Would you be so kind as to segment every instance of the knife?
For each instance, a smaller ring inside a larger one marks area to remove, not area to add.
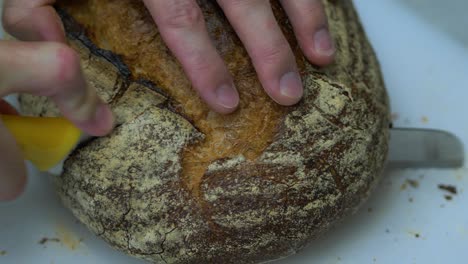
[[[387,167],[396,169],[409,168],[414,168],[418,169],[427,168],[458,168],[464,166],[464,152],[463,143],[454,135],[448,132],[440,130],[428,129],[402,128],[392,128],[390,131],[390,138]],[[61,173],[63,165],[63,159],[62,162],[48,170],[57,175]],[[77,144],[90,139],[89,136],[82,134]]]
[[[14,115],[0,115],[0,118],[13,135],[23,151],[26,159],[31,161],[35,166],[44,171],[54,168],[53,171],[60,172],[62,162],[79,143],[89,139],[89,136],[85,135],[77,128],[67,120],[62,118],[26,117]],[[387,166],[394,168],[453,168],[463,166],[464,160],[464,152],[462,142],[455,136],[447,132],[438,130],[393,128],[390,131],[390,140]]]
[[[455,168],[462,167],[464,163],[464,150],[462,142],[454,135],[446,131],[427,129],[401,128],[392,128],[390,131],[390,140],[388,158],[388,166],[394,168]]]

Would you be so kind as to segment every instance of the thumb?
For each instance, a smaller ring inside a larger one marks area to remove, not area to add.
[[[15,198],[24,190],[26,182],[26,173],[22,155],[12,135],[8,132],[0,119],[0,201],[11,200]]]
[[[85,132],[95,136],[102,136],[110,132],[113,126],[113,117],[110,108],[97,96],[96,92],[87,85],[82,72],[79,58],[75,51],[64,44],[48,42],[33,42],[1,41],[0,46],[0,97],[13,93],[28,93],[50,97],[56,104],[64,116]]]

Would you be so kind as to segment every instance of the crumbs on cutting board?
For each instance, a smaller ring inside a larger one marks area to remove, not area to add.
[[[83,240],[82,238],[77,238],[73,233],[68,230],[62,225],[57,225],[56,228],[56,234],[58,239],[60,240],[61,244],[71,250],[76,250],[80,245]]]
[[[452,201],[454,196],[457,195],[458,191],[456,186],[445,184],[439,184],[438,187],[441,190],[445,192],[443,196],[445,199],[445,200],[449,202]],[[443,208],[446,206],[443,204],[439,207]]]
[[[417,180],[407,179],[406,181],[410,186],[414,188],[418,188],[419,186],[419,182]]]
[[[83,240],[82,238],[78,238],[72,233],[68,230],[62,225],[57,225],[56,228],[56,237],[48,238],[50,237],[44,237],[39,240],[38,243],[39,244],[44,246],[44,248],[47,248],[47,244],[52,243],[57,243],[66,248],[70,250],[76,250],[80,245]]]
[[[453,195],[456,195],[457,194],[457,190],[456,186],[443,184],[439,184],[438,187],[439,189],[447,192]]]
[[[404,183],[401,185],[400,190],[406,190],[408,186],[412,187],[413,188],[418,188],[419,186],[419,182],[416,180],[410,179],[406,179]]]
[[[421,121],[423,124],[427,124],[429,121],[428,117],[427,116],[423,116],[421,117]]]
[[[60,239],[56,238],[52,238],[44,237],[42,239],[38,241],[38,244],[46,246],[47,243],[51,242],[60,243]]]
[[[409,234],[415,237],[416,238],[420,238],[421,236],[419,232],[409,231],[408,230],[408,234]]]

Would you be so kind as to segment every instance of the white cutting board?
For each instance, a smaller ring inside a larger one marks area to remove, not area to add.
[[[444,3],[445,9],[440,9],[440,1],[414,0],[355,0],[366,29],[380,59],[390,97],[395,118],[394,123],[396,127],[415,127],[445,129],[461,138],[467,149],[468,137],[468,103],[468,35],[466,30],[468,19],[463,17],[468,7],[468,2],[461,0]],[[324,237],[294,257],[278,262],[282,264],[319,263],[410,263],[459,263],[468,259],[468,199],[464,192],[468,185],[468,169],[453,170],[419,170],[387,171],[382,184],[370,199],[356,215],[347,219]],[[26,193],[15,202],[0,204],[0,263],[143,263],[113,250],[79,224],[69,212],[61,206],[46,176],[31,170]],[[458,193],[449,201],[444,198],[447,193],[438,188],[439,183],[456,186]],[[61,242],[37,243],[43,238],[59,238]],[[416,181],[415,187],[405,183],[408,179]]]

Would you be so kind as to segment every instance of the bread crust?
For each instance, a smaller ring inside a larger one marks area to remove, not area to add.
[[[338,49],[336,63],[330,67],[319,69],[301,60],[305,90],[304,99],[295,107],[287,108],[271,143],[253,160],[241,155],[219,159],[210,164],[199,184],[197,196],[187,185],[182,176],[182,161],[184,150],[207,136],[194,126],[190,116],[179,108],[171,96],[148,81],[135,81],[130,68],[115,54],[99,49],[89,40],[81,27],[70,17],[61,12],[70,44],[79,52],[88,81],[111,106],[116,115],[118,126],[111,135],[86,142],[79,146],[66,161],[63,174],[56,179],[58,191],[64,203],[80,221],[118,250],[155,263],[256,263],[280,258],[293,254],[345,216],[358,209],[380,178],[385,162],[388,144],[390,118],[388,101],[378,62],[362,28],[351,1],[324,1]],[[24,114],[47,116],[58,115],[56,108],[45,98],[22,95],[20,102]],[[208,5],[209,1],[198,1]]]

